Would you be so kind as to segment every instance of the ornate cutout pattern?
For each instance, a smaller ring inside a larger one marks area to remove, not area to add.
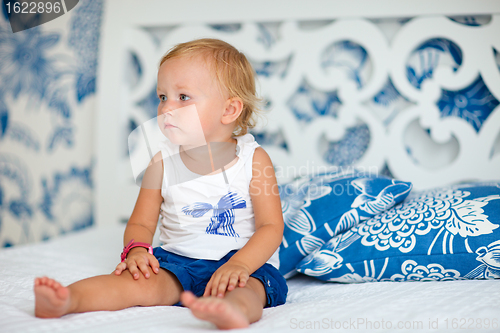
[[[418,190],[465,179],[492,179],[500,177],[500,157],[490,153],[497,150],[495,140],[500,130],[500,113],[498,107],[500,96],[500,59],[496,51],[500,46],[497,36],[500,28],[500,15],[472,17],[424,17],[391,21],[390,26],[383,20],[343,19],[334,21],[302,22],[246,23],[227,25],[187,25],[169,29],[158,42],[158,36],[138,27],[128,32],[128,48],[136,57],[141,74],[135,87],[130,93],[129,123],[140,124],[153,114],[156,64],[161,55],[176,43],[204,36],[224,39],[246,54],[255,67],[262,95],[272,112],[265,112],[265,119],[254,133],[270,154],[276,167],[288,170],[279,174],[281,182],[297,177],[299,168],[308,165],[308,172],[315,172],[326,166],[340,166],[375,167],[398,178],[411,181]],[[418,126],[429,138],[423,141],[421,136],[406,135],[412,127]],[[437,158],[439,163],[424,162]]]

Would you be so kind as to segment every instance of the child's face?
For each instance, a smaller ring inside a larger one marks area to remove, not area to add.
[[[169,59],[162,64],[158,72],[157,94],[160,100],[158,107],[158,123],[164,135],[175,144],[190,146],[199,146],[211,141],[217,141],[216,135],[222,125],[221,120],[225,107],[226,97],[220,92],[212,72],[202,57],[196,56],[194,57],[182,57]]]

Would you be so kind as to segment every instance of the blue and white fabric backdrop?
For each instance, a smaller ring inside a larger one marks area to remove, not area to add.
[[[72,11],[55,20],[35,28],[12,34],[4,12],[0,18],[0,246],[7,246],[45,239],[92,224],[93,116],[96,104],[95,89],[98,46],[103,0],[80,1]],[[475,82],[458,91],[443,91],[437,104],[443,117],[458,117],[464,119],[477,131],[499,103],[479,76]],[[407,60],[407,77],[414,87],[420,88],[425,80],[431,77],[438,66],[447,66],[455,70],[462,64],[462,52],[450,41],[443,38],[424,41]],[[305,80],[289,97],[287,107],[290,113],[305,126],[316,118],[335,117],[342,102],[336,91],[320,91]],[[358,88],[366,85],[372,66],[369,55],[363,47],[353,41],[347,40],[331,44],[321,60],[321,67],[326,71],[333,68],[345,72],[348,79],[353,81]],[[334,142],[322,142],[323,159],[331,165],[344,166],[355,164],[367,151],[371,138],[369,127],[361,121],[345,131],[344,137]],[[400,94],[389,78],[383,89],[365,104],[387,128],[398,115],[413,104]],[[286,78],[293,59],[289,58],[279,62],[252,62],[259,77],[276,77]],[[281,22],[258,23],[257,41],[270,49],[279,39]],[[265,130],[253,133],[260,144],[288,149],[290,145],[282,132]],[[386,35],[389,41],[409,20],[392,20],[373,21]],[[489,22],[487,16],[452,18],[461,25],[480,26]],[[146,114],[156,115],[156,97],[153,93],[139,105]],[[406,148],[416,163],[429,164],[413,145],[409,141]],[[242,28],[240,24],[210,26],[214,31],[235,32]],[[132,57],[130,72],[141,75],[141,65]],[[324,22],[301,22],[303,29],[314,29],[321,26]],[[386,166],[381,173],[392,177],[391,170]],[[500,54],[494,49],[497,63],[500,69]],[[131,131],[138,123],[130,117]],[[274,108],[270,100],[267,107]]]
[[[95,89],[98,45],[103,4],[101,0],[82,1],[70,12],[48,23],[13,34],[3,4],[0,16],[0,247],[10,246],[47,239],[60,234],[87,227],[93,224],[92,182],[93,158],[93,132],[94,112],[96,104]]]

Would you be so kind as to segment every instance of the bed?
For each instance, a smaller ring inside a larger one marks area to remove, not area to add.
[[[21,246],[0,251],[0,332],[21,332],[208,331],[215,327],[194,318],[187,309],[176,307],[132,308],[115,312],[99,312],[69,315],[59,319],[40,319],[33,317],[33,277],[47,275],[67,284],[97,274],[107,274],[117,265],[125,223],[134,205],[138,191],[133,174],[156,151],[158,136],[136,136],[134,130],[155,116],[154,91],[157,60],[171,45],[198,37],[222,38],[244,51],[256,69],[262,95],[272,111],[266,114],[267,121],[253,132],[273,159],[282,191],[283,207],[287,227],[280,253],[283,272],[288,278],[289,293],[286,305],[264,310],[263,318],[246,331],[334,330],[339,331],[500,331],[500,269],[498,258],[500,234],[500,91],[500,5],[490,0],[456,4],[452,1],[362,1],[351,2],[318,0],[284,5],[283,1],[253,1],[251,5],[225,1],[190,1],[192,11],[185,11],[183,2],[114,0],[106,1],[99,60],[99,110],[96,121],[95,227],[43,243]],[[319,195],[310,193],[311,184],[320,187]],[[466,109],[467,103],[475,103],[475,110]],[[335,189],[343,189],[348,195],[339,195]]]
[[[490,280],[435,282],[408,282],[404,283],[384,282],[357,284],[331,284],[303,275],[288,279],[289,293],[286,305],[264,310],[263,318],[245,331],[275,332],[311,330],[364,331],[396,329],[399,324],[399,331],[418,332],[435,330],[450,332],[477,331],[498,332],[498,326],[492,326],[499,321],[500,291],[498,281]],[[87,230],[75,235],[69,235],[47,243],[28,245],[0,252],[0,322],[3,332],[156,332],[160,331],[175,332],[204,332],[214,330],[214,326],[193,317],[188,309],[177,307],[132,308],[116,312],[99,312],[68,315],[60,319],[39,319],[34,316],[34,300],[32,285],[34,277],[41,275],[57,276],[62,283],[67,284],[92,275],[109,273],[116,264],[122,246],[121,241],[124,226],[111,226]],[[488,321],[490,328],[485,328]]]

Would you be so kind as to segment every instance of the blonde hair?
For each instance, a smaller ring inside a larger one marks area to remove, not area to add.
[[[246,134],[249,128],[255,127],[255,117],[260,108],[261,99],[257,97],[256,92],[255,77],[253,68],[243,53],[239,52],[235,47],[221,40],[205,38],[178,44],[169,50],[162,58],[159,65],[160,66],[167,60],[173,58],[187,56],[202,55],[206,57],[216,75],[219,87],[225,89],[229,94],[229,98],[237,97],[241,99],[243,103],[243,108],[241,113],[237,120],[233,135],[238,136]]]

